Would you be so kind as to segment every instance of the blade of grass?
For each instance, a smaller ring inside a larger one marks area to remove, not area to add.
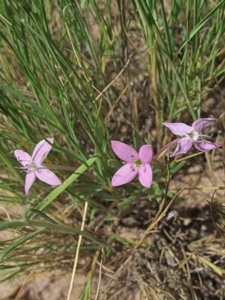
[[[35,209],[40,211],[42,210],[52,203],[56,198],[58,196],[76,180],[91,166],[99,159],[97,157],[93,157],[89,159],[83,164],[71,175],[59,186],[52,191],[49,195],[42,200],[40,204],[35,207]],[[34,213],[32,213],[26,218],[31,219],[37,214]]]
[[[191,31],[188,38],[185,41],[181,46],[178,51],[177,54],[179,54],[179,53],[193,37],[195,37],[198,32],[202,29],[205,24],[212,16],[225,2],[225,0],[222,0],[199,22]]]
[[[41,221],[11,221],[9,222],[0,222],[0,230],[3,230],[11,228],[15,229],[29,226],[30,227],[41,227],[45,230],[46,229],[48,229],[68,234],[72,234],[79,235],[83,236],[97,243],[102,245],[103,242],[98,241],[93,235],[87,232],[69,227],[62,224],[58,225],[53,223]],[[38,233],[35,231],[36,232],[35,236],[40,233],[41,231]],[[1,254],[0,258],[2,258]]]

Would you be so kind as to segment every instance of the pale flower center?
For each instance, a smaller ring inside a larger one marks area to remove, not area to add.
[[[189,137],[194,141],[198,141],[199,139],[199,133],[196,131],[194,130],[189,133]]]
[[[28,170],[31,171],[35,171],[38,167],[34,162],[31,162],[27,167]]]

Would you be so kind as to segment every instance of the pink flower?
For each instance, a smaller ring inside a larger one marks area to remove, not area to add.
[[[192,126],[187,125],[184,123],[175,123],[165,122],[162,124],[169,128],[171,132],[181,137],[178,139],[176,150],[172,153],[171,157],[180,154],[185,153],[193,146],[200,151],[207,151],[212,150],[221,146],[220,144],[213,143],[209,141],[205,140],[206,135],[200,134],[200,132],[204,128],[209,126],[218,120],[211,118],[200,118],[193,122]]]
[[[41,140],[35,147],[31,157],[28,153],[21,150],[16,150],[15,149],[14,154],[17,159],[22,165],[22,169],[26,169],[25,188],[25,194],[28,195],[29,190],[32,185],[37,177],[40,180],[50,185],[55,186],[60,185],[61,183],[60,179],[52,172],[44,166],[43,167],[42,163],[47,156],[50,151],[52,147],[51,145],[44,140]],[[53,144],[53,138],[47,138],[48,141],[52,144]]]
[[[111,145],[114,152],[121,160],[125,162],[125,165],[120,168],[114,175],[111,182],[111,186],[119,186],[127,183],[131,181],[138,175],[140,183],[145,187],[150,188],[152,181],[152,167],[148,164],[152,161],[153,153],[151,145],[144,145],[140,148],[139,153],[134,149],[128,145],[124,143],[117,141],[111,141]]]

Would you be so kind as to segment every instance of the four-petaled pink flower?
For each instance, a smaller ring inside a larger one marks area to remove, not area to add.
[[[192,126],[189,126],[183,123],[175,123],[165,122],[162,124],[169,128],[172,132],[173,133],[181,137],[181,138],[178,139],[177,146],[175,150],[172,154],[171,157],[172,157],[179,154],[185,153],[193,146],[200,151],[208,151],[221,146],[221,145],[207,141],[204,139],[206,136],[202,134],[200,134],[200,131],[204,128],[209,126],[215,122],[217,120],[213,118],[200,118],[193,122]]]
[[[114,152],[121,160],[125,162],[125,165],[120,168],[114,175],[111,182],[111,186],[119,186],[127,183],[131,181],[138,175],[140,183],[145,187],[150,188],[152,181],[152,167],[148,164],[152,161],[153,153],[151,145],[144,145],[140,148],[139,153],[134,149],[130,146],[124,143],[117,141],[111,141],[111,145]]]
[[[44,166],[42,164],[45,158],[46,158],[52,147],[49,143],[44,140],[41,140],[35,147],[31,157],[28,153],[21,150],[16,150],[15,149],[14,154],[17,159],[22,165],[22,169],[26,169],[25,188],[25,194],[28,195],[29,190],[32,185],[37,177],[40,180],[50,185],[55,186],[60,185],[61,183],[60,179],[52,172]],[[52,144],[53,144],[53,138],[47,138],[48,141]]]

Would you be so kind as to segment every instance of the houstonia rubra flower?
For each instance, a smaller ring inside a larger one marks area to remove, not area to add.
[[[22,169],[26,169],[25,188],[25,192],[27,196],[29,191],[29,190],[32,185],[37,177],[40,180],[50,185],[55,186],[60,185],[61,183],[60,179],[52,172],[44,166],[42,164],[45,158],[46,158],[52,147],[51,144],[53,144],[53,138],[48,138],[46,139],[50,142],[49,143],[44,140],[41,140],[35,147],[31,157],[28,153],[21,150],[16,150],[15,149],[14,154],[17,159],[22,165]]]
[[[125,163],[114,175],[111,182],[111,186],[119,186],[127,183],[131,181],[138,175],[140,183],[145,187],[148,188],[151,186],[152,180],[152,167],[148,164],[152,161],[153,153],[151,145],[144,145],[140,148],[139,153],[134,149],[130,146],[124,143],[117,141],[111,141],[111,145],[114,152],[121,160],[125,162]]]
[[[211,118],[200,118],[193,122],[192,126],[189,126],[183,123],[173,123],[165,122],[162,124],[169,128],[172,132],[180,137],[177,142],[177,146],[175,150],[172,154],[171,157],[172,157],[179,154],[186,153],[193,146],[200,151],[207,151],[212,150],[221,146],[220,144],[213,143],[209,141],[205,140],[206,135],[202,134],[200,134],[200,131],[204,128],[209,126],[218,120]]]

